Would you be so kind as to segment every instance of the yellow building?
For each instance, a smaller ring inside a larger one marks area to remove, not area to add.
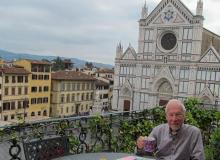
[[[1,67],[4,63],[4,60],[0,59],[0,65]]]
[[[57,71],[59,72],[52,73],[52,78],[51,99],[51,116],[58,117],[69,116],[78,115],[82,115],[88,113],[90,108],[93,106],[95,87],[95,79],[90,76],[80,72],[72,71]]]
[[[50,98],[51,78],[51,65],[50,63],[45,61],[31,60],[19,60],[14,62],[14,64],[21,66],[22,66],[28,71],[32,73],[29,76],[29,86],[28,90],[30,103],[29,106],[29,110],[28,115],[30,119],[44,119],[44,118],[49,116],[50,110],[49,112],[50,106]]]
[[[1,77],[0,80],[1,86],[1,90],[0,94],[1,94],[0,98],[1,102],[0,109],[0,115],[1,113],[0,119],[3,121],[16,122],[18,119],[18,117],[24,118],[27,117],[28,109],[29,111],[28,105],[29,101],[28,100],[28,75],[31,73],[22,68],[20,66],[20,68],[12,66],[11,67],[7,66],[3,66],[0,70]]]

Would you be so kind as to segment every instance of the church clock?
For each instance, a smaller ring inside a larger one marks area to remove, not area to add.
[[[172,33],[169,32],[169,33],[164,34],[161,38],[161,47],[165,50],[171,50],[176,46],[177,40],[176,36]]]

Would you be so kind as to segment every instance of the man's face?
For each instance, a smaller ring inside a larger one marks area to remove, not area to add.
[[[175,131],[179,129],[184,122],[185,116],[185,114],[181,107],[175,104],[170,104],[168,108],[167,109],[166,118],[170,128],[173,130],[171,131]]]

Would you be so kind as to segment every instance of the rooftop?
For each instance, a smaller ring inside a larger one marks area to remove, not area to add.
[[[23,68],[19,67],[2,67],[4,68],[0,68],[0,72],[2,72],[6,74],[19,74],[26,75],[31,73],[29,72]]]
[[[73,71],[59,71],[52,73],[52,80],[82,80],[91,81],[95,81],[95,78],[94,78],[89,75],[85,74],[81,72]]]

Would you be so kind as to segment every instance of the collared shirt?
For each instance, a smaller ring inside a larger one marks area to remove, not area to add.
[[[200,130],[196,127],[191,125],[183,124],[180,129],[175,133],[177,134],[172,134],[168,124],[163,124],[158,126],[153,129],[150,135],[156,139],[156,149],[157,147],[156,155],[157,159],[172,160],[203,160],[205,159],[202,138]]]

